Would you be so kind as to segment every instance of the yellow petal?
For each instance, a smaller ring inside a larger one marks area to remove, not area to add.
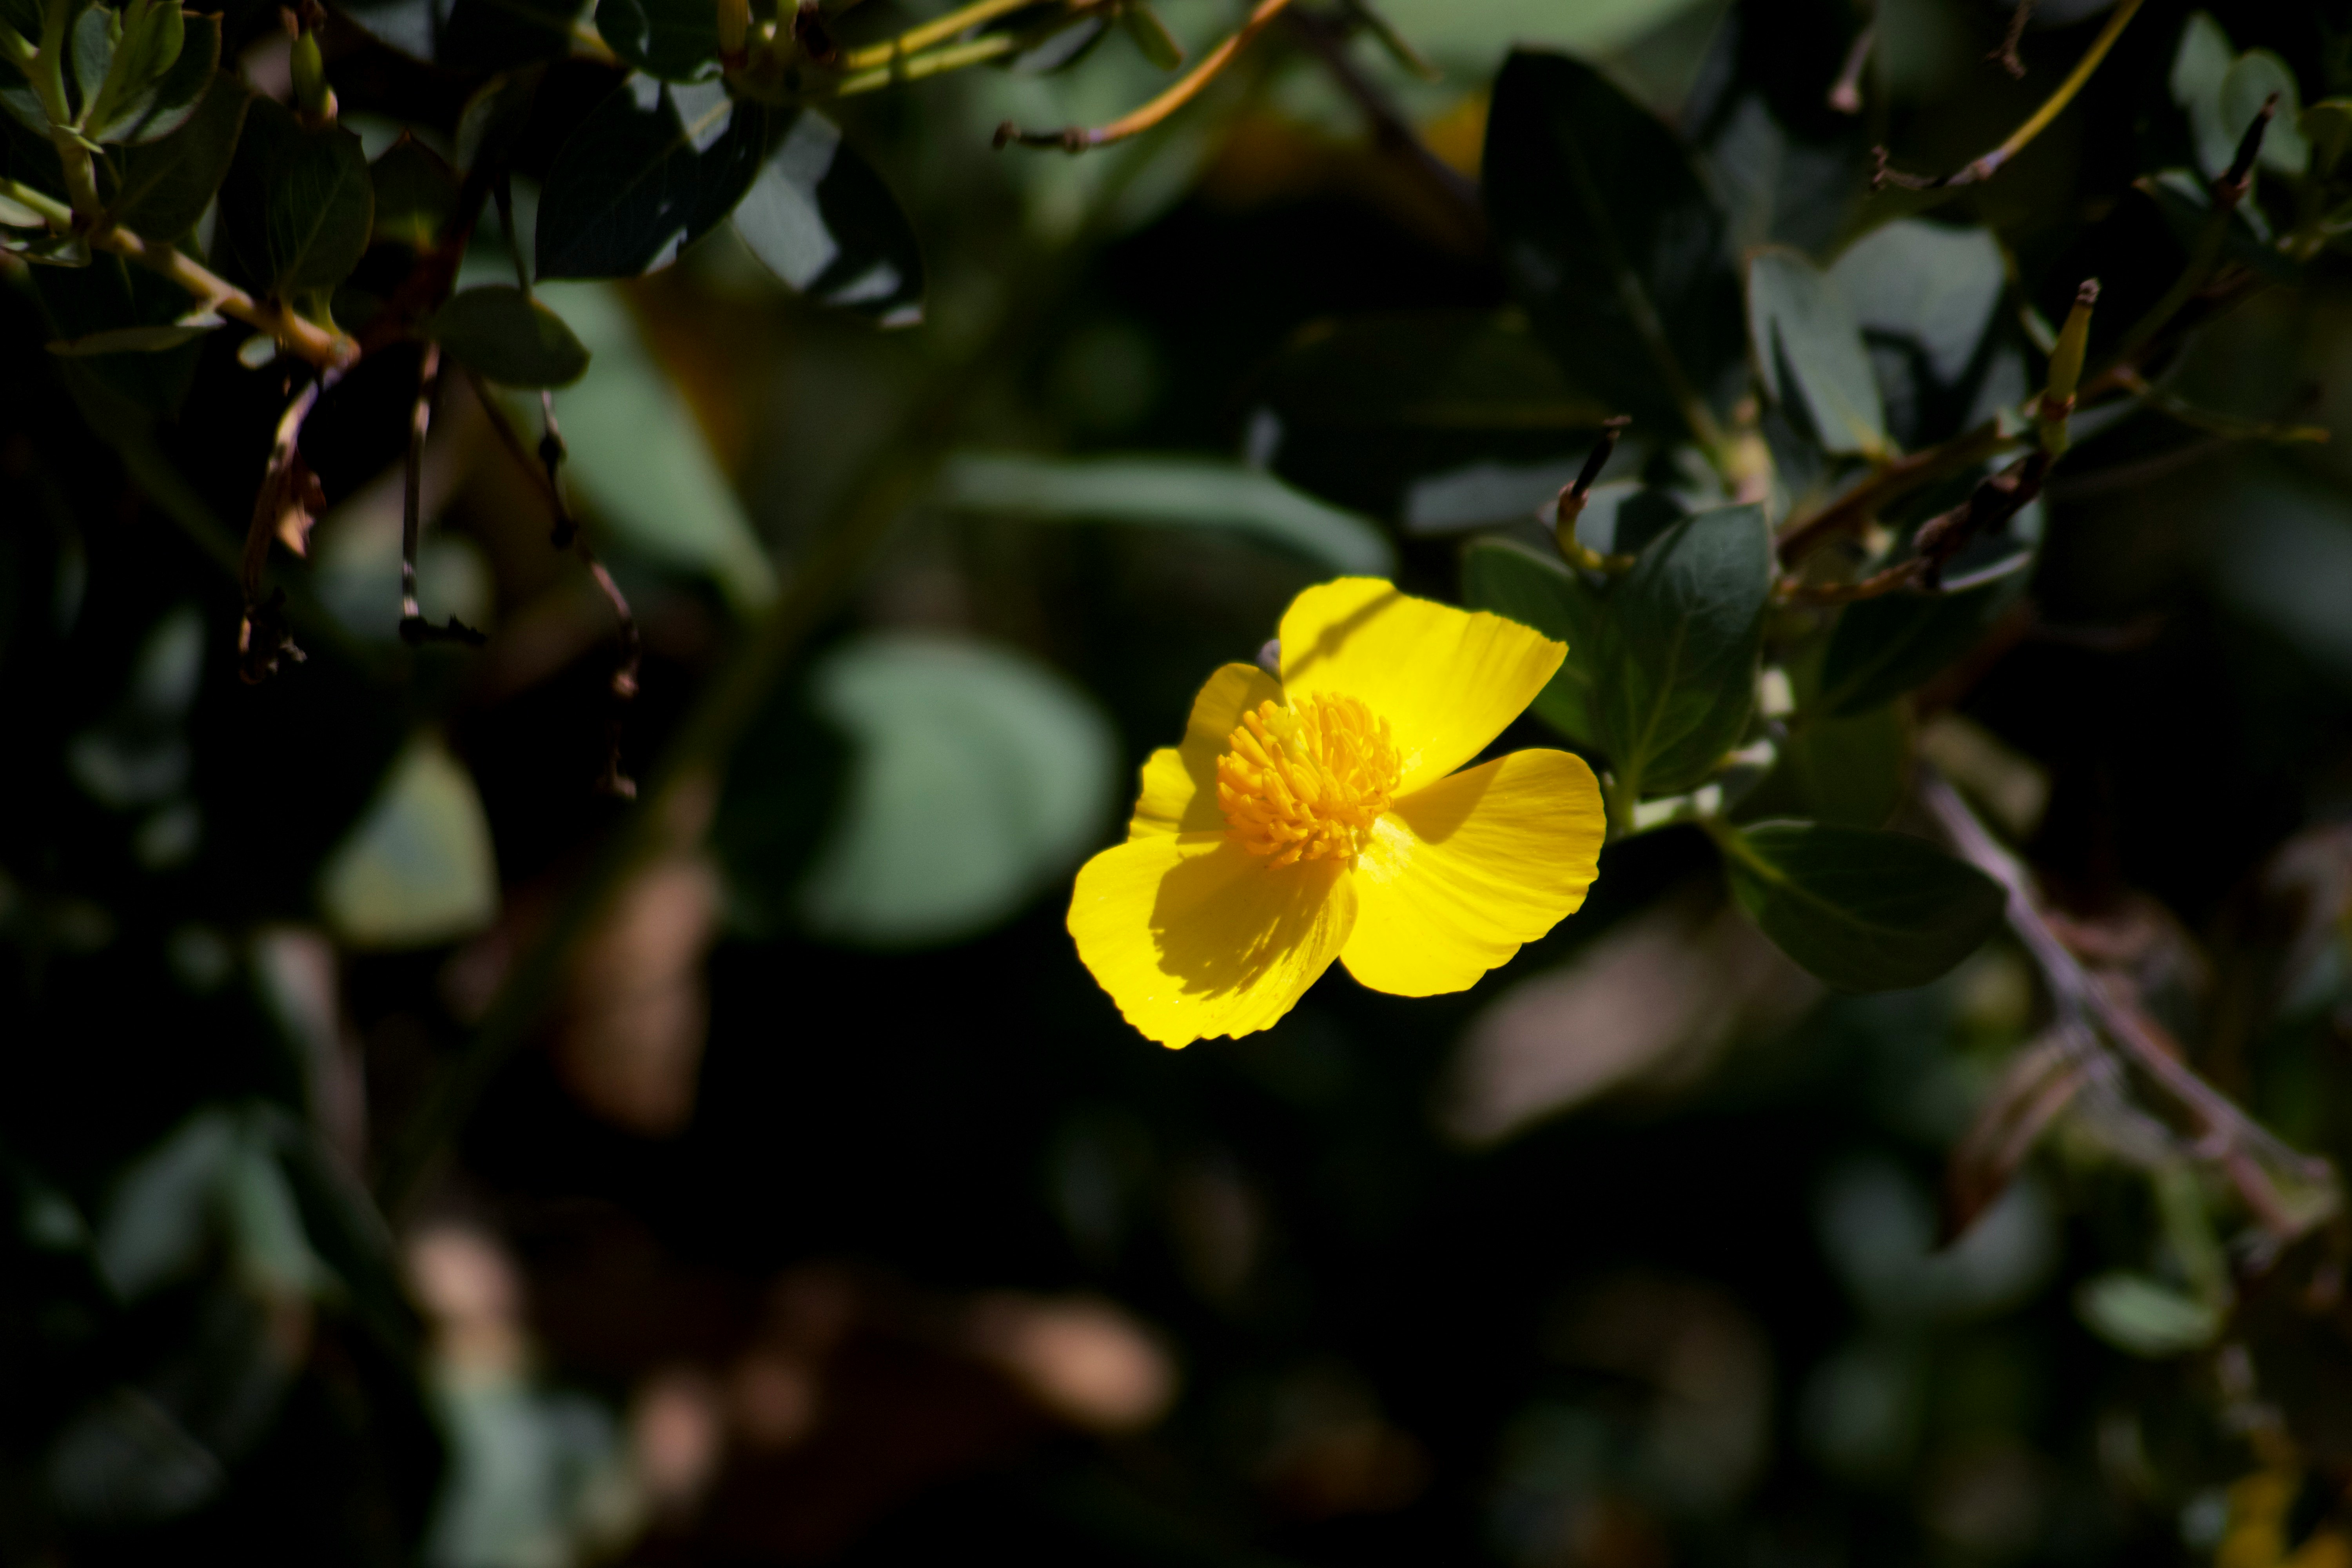
[[[1281,700],[1283,691],[1278,682],[1255,665],[1230,663],[1214,672],[1197,695],[1181,747],[1157,749],[1141,769],[1141,791],[1129,827],[1130,839],[1150,835],[1223,830],[1226,824],[1215,796],[1216,761],[1229,747],[1229,738],[1244,711],[1267,700]]]
[[[1377,824],[1353,875],[1359,912],[1342,957],[1352,976],[1371,989],[1415,997],[1465,990],[1580,906],[1594,874],[1606,823],[1593,773],[1582,761],[1563,752],[1525,750],[1450,777],[1400,801]]]
[[[1566,646],[1491,613],[1468,611],[1410,596],[1381,579],[1347,578],[1307,589],[1296,598],[1281,622],[1282,685],[1293,701],[1322,690],[1356,697],[1389,723],[1403,765],[1396,793],[1402,795],[1436,782],[1474,756],[1523,711],[1565,658]]]
[[[1172,1047],[1217,1035],[1239,1036],[1269,1026],[1286,1014],[1339,955],[1354,919],[1355,906],[1344,861],[1332,859],[1274,868],[1218,833],[1151,835],[1104,850],[1078,872],[1067,921],[1081,958],[1131,1025],[1149,1037]]]

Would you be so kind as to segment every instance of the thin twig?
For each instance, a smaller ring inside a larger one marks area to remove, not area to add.
[[[2027,71],[2019,51],[2022,38],[2035,8],[2035,0],[2017,0],[2001,45],[1986,58],[2001,65],[2013,79],[2022,79]]]
[[[1838,76],[1826,95],[1826,104],[1834,111],[1848,115],[1858,114],[1863,107],[1862,79],[1875,42],[1875,18],[1863,26],[1851,43]]]
[[[598,787],[623,799],[635,799],[637,785],[620,767],[620,746],[626,707],[637,694],[642,661],[642,636],[625,595],[579,530],[564,500],[559,472],[562,444],[555,432],[551,398],[542,392],[548,434],[543,437],[538,459],[526,450],[520,436],[481,376],[467,369],[468,384],[502,446],[521,470],[538,481],[553,519],[555,547],[572,549],[614,613],[622,651],[609,687],[613,701],[607,715],[607,758]]]
[[[1068,127],[1055,132],[1025,132],[1010,120],[1003,122],[995,133],[994,143],[1000,149],[1011,143],[1037,147],[1058,147],[1074,153],[1119,142],[1154,127],[1199,94],[1252,41],[1288,8],[1293,0],[1261,0],[1240,27],[1206,54],[1195,68],[1146,105],[1100,128]]]
[[[1583,544],[1577,535],[1577,524],[1588,503],[1591,489],[1615,450],[1622,434],[1632,423],[1629,416],[1614,416],[1603,422],[1601,436],[1574,480],[1559,491],[1554,505],[1554,536],[1557,546],[1571,563],[1588,571],[1616,574],[1630,571],[1636,563],[1635,555],[1621,552],[1603,555]]]
[[[2271,1225],[2290,1213],[2265,1165],[2284,1169],[2305,1181],[2333,1185],[2335,1170],[2324,1157],[2302,1154],[2275,1136],[2188,1066],[2178,1047],[2134,1000],[2121,994],[2116,984],[2093,976],[2051,929],[2021,863],[2000,846],[1951,784],[1923,764],[1919,789],[1922,803],[1943,828],[1961,858],[2000,883],[2007,895],[2007,921],[2042,974],[2063,1025],[2095,1026],[2118,1047],[2127,1060],[2199,1123],[2201,1136],[2195,1152],[2222,1167],[2259,1218]]]
[[[417,597],[417,564],[422,524],[423,459],[430,425],[431,406],[439,384],[440,345],[428,342],[424,347],[418,386],[412,406],[410,438],[405,455],[402,553],[402,614],[397,631],[402,640],[414,647],[430,642],[451,642],[478,647],[488,641],[484,634],[463,624],[452,614],[443,625],[435,625],[422,616]]]
[[[2056,91],[2000,145],[1950,174],[1933,178],[1902,174],[1888,166],[1886,148],[1875,148],[1876,165],[1873,177],[1874,186],[1891,184],[1912,190],[1951,188],[1988,180],[2036,137],[2069,105],[2105,57],[2123,30],[2142,5],[2144,0],[2120,0],[2105,26]]]
[[[2189,259],[2165,295],[2131,326],[2102,367],[2102,373],[2128,364],[2205,285],[2218,266],[2235,211],[2251,188],[2254,164],[2280,100],[2273,92],[2264,101],[2242,135],[2231,165],[2210,187],[2211,207],[2192,246]]]
[[[1871,524],[1886,505],[1928,484],[1958,473],[1999,454],[2018,438],[2003,431],[1998,416],[1937,447],[1906,456],[1884,466],[1819,511],[1789,523],[1777,542],[1783,566],[1795,566],[1820,545],[1843,533],[1858,532]]]
[[[281,588],[264,593],[268,563],[272,543],[282,540],[297,555],[306,553],[310,525],[324,506],[323,489],[301,457],[299,439],[305,422],[338,374],[329,370],[309,380],[290,400],[279,419],[247,532],[238,572],[245,610],[238,635],[239,674],[247,684],[257,684],[275,674],[283,657],[300,663],[308,657],[294,642],[284,614],[285,595]]]

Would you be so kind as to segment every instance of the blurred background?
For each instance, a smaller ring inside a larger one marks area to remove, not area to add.
[[[1958,1246],[1938,1249],[1947,1156],[2041,1016],[2033,973],[2004,937],[1925,991],[1832,998],[1729,907],[1703,834],[1671,828],[1612,846],[1588,907],[1468,994],[1405,1002],[1330,975],[1275,1030],[1167,1053],[1124,1026],[1062,931],[1070,872],[1120,832],[1137,770],[1218,662],[1252,658],[1301,586],[1366,570],[1451,601],[1466,531],[1523,522],[1580,461],[1602,409],[1563,389],[1554,417],[1517,430],[1401,416],[1391,369],[1325,355],[1339,322],[1507,302],[1475,194],[1488,83],[1514,42],[1572,50],[1679,128],[1752,229],[1829,258],[1866,218],[1871,146],[1914,168],[1957,167],[2015,126],[2101,26],[2095,5],[2043,0],[2022,37],[2023,81],[1993,66],[2012,7],[1988,1],[1390,0],[1381,12],[1436,68],[1426,79],[1321,20],[1276,31],[1161,133],[1089,157],[990,148],[997,123],[1098,123],[1166,79],[1117,37],[1069,72],[980,70],[842,105],[846,134],[914,219],[927,271],[920,321],[887,326],[787,295],[724,229],[641,283],[547,287],[595,359],[555,400],[575,503],[642,627],[637,694],[616,702],[614,619],[469,388],[446,382],[425,456],[424,611],[488,630],[479,650],[397,640],[401,451],[414,361],[376,357],[325,399],[304,448],[327,493],[295,626],[309,659],[258,687],[236,679],[235,544],[279,395],[216,333],[134,464],[82,425],[24,289],[0,298],[0,671],[8,721],[0,785],[1,1557],[44,1566],[189,1557],[509,1568],[602,1563],[877,1563],[1004,1553],[1035,1564],[2136,1563],[2333,1563],[2352,1352],[2297,1342],[2273,1364],[2123,1310],[2094,1329],[2077,1288],[2119,1264],[2196,1275],[2204,1255],[2065,1124]],[[2333,257],[2193,339],[2161,410],[2084,426],[2053,486],[2032,590],[1905,720],[2044,875],[2082,952],[2138,983],[2217,1081],[2305,1150],[2352,1151],[2352,289]],[[2000,234],[2006,282],[1958,310],[2062,312],[2079,279],[2169,237],[2135,177],[2195,163],[2195,130],[2167,88],[2189,6],[2152,0],[2080,102],[2007,172],[1932,214]],[[2311,103],[2352,87],[2344,5],[2216,5],[2231,47],[2275,50]],[[370,107],[424,70],[339,23],[329,70],[372,154],[393,138]],[[1234,24],[1224,0],[1165,0],[1160,14],[1195,54]],[[241,67],[265,91],[286,68],[263,30]],[[2318,1412],[2280,1458],[2278,1403]],[[930,8],[871,0],[878,33]],[[506,265],[489,224],[468,267]]]

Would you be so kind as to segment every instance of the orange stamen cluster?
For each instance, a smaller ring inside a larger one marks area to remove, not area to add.
[[[1386,720],[1376,720],[1360,700],[1319,693],[1286,709],[1269,700],[1245,714],[1217,764],[1217,795],[1234,840],[1253,854],[1269,857],[1274,866],[1358,854],[1378,816],[1389,807],[1402,764]]]

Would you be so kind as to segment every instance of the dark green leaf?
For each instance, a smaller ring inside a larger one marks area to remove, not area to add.
[[[1654,540],[1609,597],[1612,667],[1599,691],[1599,715],[1603,743],[1622,779],[1636,781],[1643,795],[1671,795],[1697,785],[1741,739],[1752,712],[1769,575],[1770,540],[1760,506],[1717,508],[1683,520]]]
[[[1884,826],[1900,805],[1906,791],[1910,731],[1904,711],[1888,705],[1850,719],[1805,721],[1792,725],[1780,744],[1775,768],[1738,806],[1742,817],[1803,816],[1843,827],[1874,828]]]
[[[751,252],[790,287],[824,304],[852,309],[895,328],[921,320],[924,278],[920,250],[911,226],[880,177],[843,140],[837,126],[811,109],[772,123],[772,149],[732,214],[736,230]]]
[[[1576,537],[1582,545],[1601,554],[1635,555],[1689,512],[1687,508],[1673,493],[1633,481],[1616,481],[1594,487],[1576,523]]]
[[[1778,247],[1756,251],[1749,260],[1748,309],[1751,348],[1768,395],[1808,431],[1821,449],[1834,454],[1875,457],[1886,452],[1885,420],[1878,389],[1859,327],[1843,297],[1801,253]]]
[[[102,118],[87,127],[89,134],[100,142],[139,143],[167,137],[185,124],[215,85],[221,56],[221,18],[211,16],[189,15],[184,17],[180,45],[166,69],[141,85],[109,89]],[[152,16],[166,13],[169,0],[159,0]],[[159,56],[167,37],[156,46]]]
[[[2232,155],[2238,140],[2273,94],[2278,100],[2275,113],[2265,132],[2258,158],[2259,167],[2292,177],[2301,177],[2309,164],[2312,149],[2300,132],[2301,108],[2297,78],[2283,58],[2269,49],[2253,49],[2238,58],[2221,81],[2219,95],[2220,123],[2229,136]]]
[[[1734,896],[1748,915],[1789,955],[1830,985],[1844,991],[1873,992],[1922,985],[1944,974],[1982,944],[2003,918],[2004,894],[1991,879],[1915,837],[1801,822],[1771,822],[1717,833]]]
[[[1738,394],[1745,355],[1739,283],[1726,249],[1723,222],[1673,132],[1591,68],[1562,56],[1521,49],[1510,57],[1496,82],[1486,142],[1483,183],[1508,281],[1572,380],[1620,411],[1662,429],[1680,429],[1685,403],[1726,406]]]
[[[151,240],[173,243],[194,226],[221,185],[231,166],[252,94],[239,79],[220,74],[197,103],[194,113],[171,135],[108,155],[121,171],[110,211],[116,222]]]
[[[2028,575],[2020,571],[1959,592],[1932,595],[1899,592],[1852,604],[1842,611],[1823,658],[1817,701],[1820,712],[1831,718],[1852,717],[1882,706],[1924,684],[1979,642],[2023,592]]]
[[[852,754],[844,818],[801,889],[801,917],[818,934],[865,943],[902,946],[955,940],[996,921],[1066,872],[1097,840],[1112,805],[1117,749],[1109,726],[1084,694],[1024,658],[984,645],[921,636],[881,635],[853,641],[832,655],[811,678],[814,706],[849,738]]]
[[[245,133],[220,194],[221,208],[215,249],[233,257],[239,269],[260,291],[283,296],[308,290],[330,289],[350,272],[366,248],[373,226],[373,195],[367,163],[357,136],[337,126],[315,132],[300,127],[288,110],[268,99],[257,98],[248,111]]]
[[[2026,395],[2021,366],[2006,347],[2000,310],[2007,281],[1999,244],[1989,231],[1906,219],[1880,226],[1848,247],[1829,268],[1828,278],[1861,325],[1890,432],[1904,445],[1916,447],[1942,439],[1991,414],[1986,403],[2014,404]]]
[[[422,252],[437,246],[443,228],[456,210],[459,195],[458,177],[440,155],[405,133],[371,164],[371,182],[373,194],[373,239],[401,244]]]
[[[441,343],[449,353],[490,380],[515,386],[549,387],[570,384],[586,371],[590,354],[555,311],[512,286],[488,285],[458,292],[423,325],[424,335]]]
[[[173,332],[196,306],[186,292],[151,271],[113,254],[100,252],[80,268],[37,268],[29,275],[55,339],[83,345],[90,356],[76,362],[148,413],[174,412],[189,388],[200,350],[193,341],[160,349],[156,331]],[[100,335],[123,332],[137,335],[110,340]]]
[[[717,6],[709,0],[598,0],[595,9],[595,30],[622,59],[650,75],[671,82],[703,82],[719,75]]]
[[[1989,876],[1911,835],[1801,823],[1759,823],[1753,827],[1726,827],[1717,834],[1734,898],[1776,946],[1839,991],[1878,992],[1927,984],[1976,951],[2001,922],[2001,887]]]
[[[1154,10],[1143,0],[1131,0],[1119,14],[1126,29],[1146,59],[1161,70],[1174,70],[1183,63],[1184,50]]]
[[[719,84],[673,86],[634,76],[606,97],[571,136],[558,154],[543,185],[534,241],[537,276],[547,279],[630,277],[658,268],[728,214],[757,178],[767,143],[768,110],[753,102],[734,103]]]
[[[1600,689],[1608,678],[1606,605],[1585,579],[1553,554],[1542,553],[1512,541],[1490,539],[1473,542],[1464,552],[1463,593],[1467,605],[1498,614],[1567,644],[1569,652],[1560,668],[1531,706],[1540,717],[1582,745],[1604,750],[1599,717]]]

